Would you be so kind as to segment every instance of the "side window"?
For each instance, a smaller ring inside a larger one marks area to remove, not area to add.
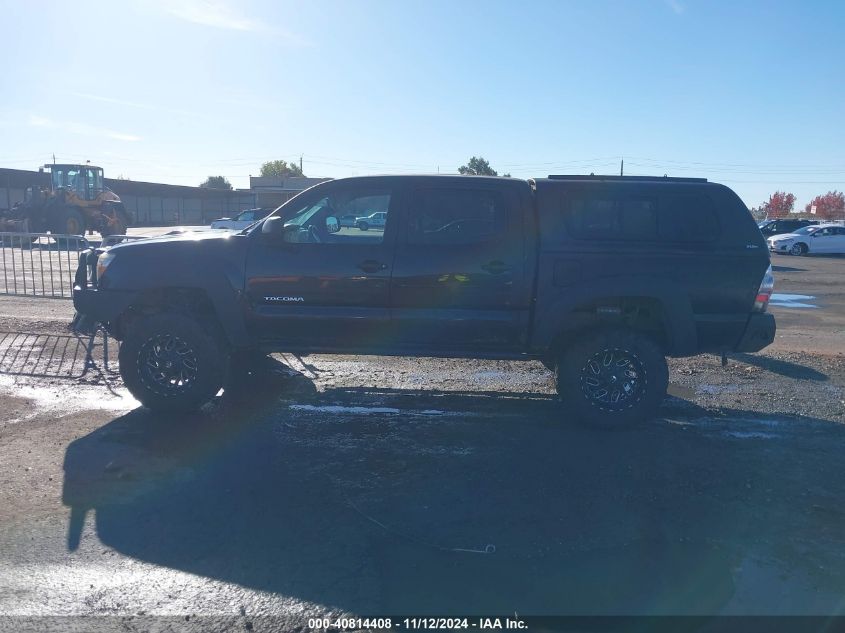
[[[316,201],[312,199],[286,217],[284,240],[292,243],[359,244],[377,244],[383,242],[385,229],[389,220],[391,192],[383,190],[341,190],[332,192]]]
[[[567,222],[570,233],[577,239],[612,240],[654,240],[657,235],[657,204],[653,198],[631,196],[622,198],[604,197],[591,197],[575,198],[571,200]]]
[[[625,239],[654,239],[657,235],[657,205],[653,199],[639,198],[630,198],[624,200],[621,212],[621,232]]]
[[[658,222],[659,235],[662,239],[681,242],[710,242],[718,238],[720,231],[718,220],[711,200],[708,196],[699,194],[691,195],[669,195],[662,197]],[[780,226],[772,226],[776,231],[780,231]]]
[[[417,191],[411,215],[408,220],[408,243],[420,245],[456,245],[481,243],[494,240],[504,233],[507,227],[507,216],[505,203],[503,197],[499,192],[483,190],[441,188]]]

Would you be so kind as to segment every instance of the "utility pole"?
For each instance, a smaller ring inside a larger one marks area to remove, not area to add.
[[[624,158],[621,159],[620,168],[620,176],[623,176],[624,174]]]
[[[303,170],[303,156],[301,153],[299,163],[300,171],[302,174]]]

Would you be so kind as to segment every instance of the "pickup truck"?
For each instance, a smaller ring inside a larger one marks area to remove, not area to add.
[[[386,224],[387,214],[386,212],[378,212],[365,216],[355,218],[355,224],[360,230],[365,231],[369,230],[371,228],[384,228]]]
[[[468,176],[382,176],[339,179],[319,184],[294,197],[262,221],[239,233],[201,233],[145,240],[81,254],[74,287],[75,325],[84,331],[99,323],[120,341],[120,371],[127,388],[146,408],[179,412],[200,407],[225,385],[231,359],[244,352],[332,353],[524,360],[539,360],[554,373],[564,417],[602,426],[625,427],[655,415],[668,387],[667,356],[759,351],[775,339],[775,321],[766,309],[773,287],[768,248],[748,209],[730,188],[698,179],[588,176],[553,176],[531,180]],[[342,230],[338,218],[361,208],[387,209],[384,232]]]

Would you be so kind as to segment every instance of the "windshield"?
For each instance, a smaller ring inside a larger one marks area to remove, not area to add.
[[[808,235],[814,232],[820,228],[817,226],[806,226],[796,230],[792,232],[795,234],[802,235]]]

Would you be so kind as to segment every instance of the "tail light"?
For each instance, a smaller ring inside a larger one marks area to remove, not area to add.
[[[753,310],[756,312],[765,312],[774,288],[774,281],[772,268],[770,264],[765,273],[756,295]]]

